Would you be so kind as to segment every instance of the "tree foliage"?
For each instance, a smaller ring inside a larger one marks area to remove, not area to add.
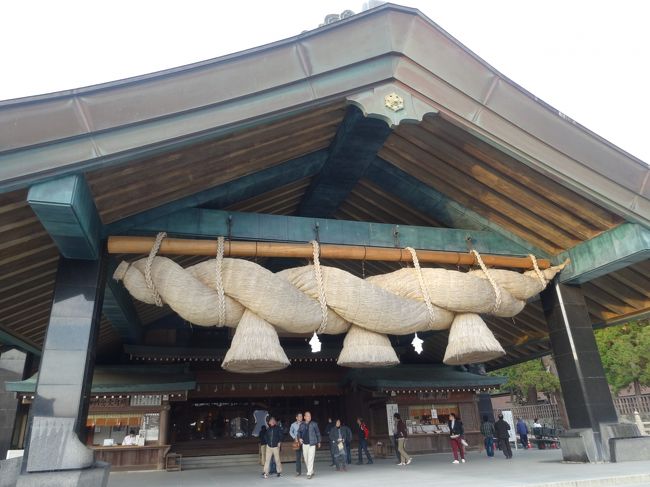
[[[640,385],[650,386],[650,321],[642,320],[602,329],[595,331],[596,340],[608,382],[616,393],[637,381]]]
[[[557,392],[560,388],[559,379],[553,374],[545,368],[540,359],[535,359],[518,364],[491,372],[492,375],[499,376],[505,376],[509,380],[501,386],[501,390],[505,392],[511,392],[516,398],[518,403],[522,403],[529,394],[530,389],[534,389],[547,395]]]

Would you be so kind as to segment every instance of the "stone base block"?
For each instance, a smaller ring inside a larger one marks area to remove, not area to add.
[[[15,487],[20,471],[23,458],[21,457],[15,457],[10,459],[4,460],[0,460],[0,487]]]
[[[633,438],[641,436],[640,432],[637,425],[633,423],[605,423],[600,425],[600,431],[604,457],[606,460],[613,461],[609,446],[611,439],[615,438],[619,439],[626,438]]]
[[[611,462],[640,461],[646,461],[650,460],[650,436],[638,436],[640,437],[617,438],[609,438],[609,447],[611,459]]]
[[[593,463],[599,461],[598,449],[596,444],[596,440],[592,429],[572,429],[567,431],[560,436],[561,448],[563,456],[563,460],[568,462],[589,463]]]
[[[103,462],[97,462],[94,466],[87,469],[45,472],[29,473],[20,475],[15,487],[106,487],[108,480],[110,469],[110,465]]]

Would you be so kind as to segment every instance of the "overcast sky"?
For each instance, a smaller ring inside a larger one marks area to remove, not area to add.
[[[361,12],[364,0],[198,1],[100,0],[0,0],[0,100],[75,88],[147,73],[211,58],[285,38],[319,26],[327,13],[339,13],[346,9]],[[650,113],[650,27],[650,2],[638,0],[547,0],[541,1],[511,0],[402,0],[402,4],[417,8],[505,75],[559,110],[620,147],[645,161],[650,162],[650,126],[646,118]]]

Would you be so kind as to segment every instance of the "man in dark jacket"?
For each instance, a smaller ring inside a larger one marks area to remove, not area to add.
[[[268,478],[272,458],[276,461],[277,475],[280,478],[282,470],[282,465],[280,457],[280,446],[282,439],[282,430],[278,425],[275,418],[272,416],[269,420],[269,426],[264,433],[266,441],[266,458],[264,468],[264,478]]]
[[[516,426],[516,430],[519,435],[521,443],[524,449],[528,449],[528,429],[526,424],[522,418],[518,418],[518,421]]]
[[[303,449],[303,454],[307,468],[307,478],[311,479],[314,474],[314,462],[316,449],[320,448],[321,438],[320,431],[316,422],[312,421],[311,413],[308,411],[304,413],[304,421],[300,426],[298,434],[298,437]]]
[[[366,462],[369,464],[373,464],[373,460],[368,450],[368,439],[369,431],[366,425],[363,421],[363,418],[359,417],[357,420],[357,431],[359,443],[358,450],[358,460],[357,465],[363,465],[363,452],[365,451],[366,456],[368,461]]]
[[[337,471],[342,470],[347,472],[346,461],[346,449],[345,445],[351,441],[351,433],[349,428],[342,427],[340,420],[337,420],[334,427],[330,429],[329,436],[330,446],[332,457],[334,458]]]
[[[510,425],[503,419],[503,415],[499,413],[498,417],[498,421],[494,425],[495,432],[498,442],[499,447],[503,452],[507,459],[512,459],[512,453],[509,440],[509,435]]]

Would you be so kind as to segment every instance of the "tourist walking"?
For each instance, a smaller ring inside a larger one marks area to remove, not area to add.
[[[411,463],[412,459],[405,449],[405,442],[408,435],[407,429],[404,422],[401,418],[400,413],[394,413],[394,423],[395,421],[394,431],[396,431],[397,439],[397,448],[399,452],[401,460],[397,465],[407,465]]]
[[[302,413],[298,413],[295,417],[296,420],[291,424],[290,428],[289,433],[294,443],[295,454],[296,460],[296,476],[301,476],[302,460],[303,456],[302,451],[302,446],[300,442],[298,437],[298,433],[300,426],[303,422],[303,417]]]
[[[335,461],[336,470],[338,471],[342,470],[347,472],[346,453],[345,445],[351,441],[351,437],[346,435],[351,434],[349,428],[343,428],[340,419],[337,419],[333,428],[330,429],[329,436],[331,454]]]
[[[494,439],[495,433],[494,424],[488,420],[488,416],[484,415],[480,430],[484,438],[484,444],[486,451],[488,457],[494,457]]]
[[[464,428],[462,422],[458,419],[454,413],[450,413],[448,423],[450,437],[450,441],[454,458],[452,463],[457,464],[459,463],[459,453],[460,455],[460,461],[465,464],[465,451],[463,443]]]
[[[499,448],[503,451],[504,454],[507,459],[512,459],[512,453],[509,440],[509,435],[510,425],[503,419],[503,415],[499,413],[498,419],[494,425],[495,433],[498,443]]]
[[[303,449],[303,454],[307,467],[307,478],[310,479],[314,476],[314,462],[316,449],[320,448],[321,440],[321,436],[320,431],[316,422],[312,421],[311,413],[308,411],[304,413],[304,420],[299,429],[298,437]]]
[[[516,431],[520,438],[521,443],[524,449],[528,449],[528,428],[526,424],[522,418],[518,418],[518,421],[516,427]]]
[[[280,447],[282,439],[282,429],[277,423],[275,418],[271,417],[269,421],[269,425],[265,433],[266,441],[266,458],[264,468],[264,478],[268,478],[271,465],[271,460],[274,459],[276,464],[277,476],[280,477],[282,470],[282,465],[280,455]]]
[[[358,460],[357,465],[363,465],[363,452],[365,452],[367,459],[367,464],[372,464],[374,463],[368,449],[368,444],[369,430],[367,426],[363,421],[363,418],[359,417],[357,420],[357,425],[358,443],[359,441],[358,450]]]
[[[349,466],[352,462],[351,453],[351,442],[353,434],[351,428],[345,424],[342,423],[341,428],[344,432],[345,438],[348,438],[345,440],[346,462]]]
[[[327,423],[325,427],[323,432],[323,436],[327,436],[329,442],[329,436],[330,432],[334,426],[334,424],[331,418],[328,418]],[[335,460],[334,456],[332,452],[330,452],[331,454],[331,462],[330,466],[334,466],[335,464]]]

